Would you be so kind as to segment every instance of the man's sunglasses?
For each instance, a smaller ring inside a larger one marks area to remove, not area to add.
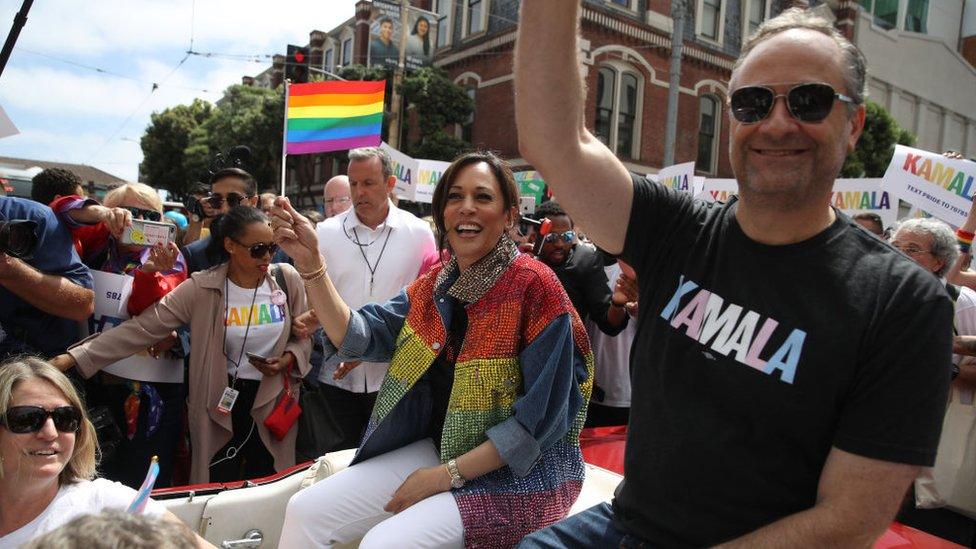
[[[214,193],[202,199],[202,200],[207,202],[213,209],[217,209],[221,207],[225,200],[231,208],[238,206],[246,197],[243,195],[236,193],[229,193],[225,196],[218,193]]]
[[[267,254],[273,257],[279,246],[275,243],[259,243],[248,246],[232,238],[233,241],[239,245],[248,249],[252,258],[257,259],[261,259]]]
[[[158,211],[134,207],[124,207],[125,210],[129,211],[132,215],[133,219],[142,219],[157,222],[161,220],[162,214]]]
[[[558,239],[558,238],[562,238],[566,243],[571,243],[575,237],[575,231],[570,230],[562,233],[552,233],[546,234],[544,238],[544,242],[552,242]]]
[[[731,111],[734,118],[741,123],[746,124],[758,123],[769,116],[778,98],[784,97],[788,110],[793,117],[800,121],[813,123],[822,121],[831,113],[835,99],[852,105],[857,103],[853,98],[836,92],[830,85],[822,83],[806,83],[794,86],[786,94],[777,94],[773,89],[763,86],[746,86],[732,92],[730,98]]]
[[[6,427],[12,432],[18,434],[35,433],[42,429],[49,417],[53,419],[56,429],[60,432],[77,432],[80,428],[82,417],[81,412],[75,406],[62,406],[49,411],[39,406],[15,406],[8,409],[4,418],[0,418],[0,423]]]

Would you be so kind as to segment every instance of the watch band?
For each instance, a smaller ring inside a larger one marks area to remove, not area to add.
[[[449,473],[451,477],[451,482],[452,488],[457,489],[463,487],[466,481],[461,475],[458,469],[456,459],[449,459],[446,465]]]

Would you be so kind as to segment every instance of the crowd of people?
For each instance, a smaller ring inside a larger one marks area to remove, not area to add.
[[[876,215],[846,216],[828,205],[833,181],[864,127],[865,58],[829,22],[796,8],[764,23],[746,43],[730,78],[731,161],[739,183],[738,197],[711,206],[633,174],[585,128],[577,43],[580,6],[543,0],[523,4],[514,69],[520,152],[544,175],[555,196],[522,220],[511,166],[490,152],[465,153],[454,160],[435,187],[430,224],[396,205],[392,158],[373,146],[349,151],[347,172],[324,183],[324,213],[296,210],[288,199],[266,192],[242,166],[224,167],[192,189],[188,215],[168,215],[154,188],[140,183],[121,185],[96,202],[70,171],[51,167],[34,177],[32,200],[0,196],[0,362],[0,547],[81,547],[135,535],[158,546],[208,546],[158,503],[137,493],[153,455],[159,457],[158,487],[264,477],[324,451],[358,448],[350,467],[298,492],[287,505],[279,547],[326,547],[358,541],[362,547],[846,546],[871,544],[894,518],[966,545],[976,545],[976,522],[952,501],[945,447],[958,444],[939,432],[967,409],[955,407],[976,383],[976,303],[976,272],[969,269],[976,208],[958,231],[935,219],[911,219],[887,230]],[[567,517],[585,478],[579,435],[584,426],[628,425],[624,477],[613,500]],[[333,430],[326,445],[303,448],[312,427],[287,411],[296,398],[312,394],[328,404]],[[133,235],[136,229],[170,236],[150,245]]]

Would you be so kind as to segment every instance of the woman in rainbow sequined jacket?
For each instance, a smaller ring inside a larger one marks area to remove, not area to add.
[[[434,193],[434,220],[455,255],[449,262],[427,273],[385,304],[370,304],[355,312],[345,307],[325,273],[312,231],[284,199],[275,215],[276,236],[307,279],[308,297],[333,346],[325,352],[333,362],[362,360],[391,361],[365,435],[351,467],[295,495],[288,506],[280,547],[308,547],[347,543],[365,535],[360,546],[426,546],[511,547],[528,533],[564,518],[581,490],[584,468],[578,442],[592,385],[592,355],[583,325],[553,271],[531,257],[520,254],[506,232],[516,220],[518,195],[510,170],[491,153],[471,153],[458,158],[444,174]],[[346,362],[336,372],[340,376],[350,369]]]

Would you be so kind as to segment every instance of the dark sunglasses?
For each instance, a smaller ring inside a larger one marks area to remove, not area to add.
[[[125,210],[129,211],[134,219],[142,219],[157,222],[161,220],[162,214],[158,211],[134,207],[124,207]]]
[[[733,117],[742,124],[758,123],[770,115],[778,98],[784,97],[789,112],[796,119],[805,122],[821,122],[831,113],[835,99],[850,104],[856,104],[855,100],[848,96],[836,92],[830,85],[822,83],[807,83],[794,86],[786,94],[777,94],[773,89],[763,86],[746,86],[733,91],[730,97],[730,104]]]
[[[569,230],[562,233],[550,233],[544,236],[544,242],[552,242],[558,239],[558,238],[562,238],[566,243],[571,243],[575,236],[575,230]]]
[[[225,200],[231,208],[238,206],[246,197],[243,195],[236,193],[229,193],[225,196],[218,193],[214,193],[203,199],[205,201],[214,209],[220,208]]]
[[[261,259],[267,254],[273,257],[279,246],[275,243],[259,243],[248,246],[232,238],[231,239],[240,246],[248,248],[251,257],[255,259]]]
[[[37,432],[42,429],[49,417],[53,419],[56,429],[60,432],[77,432],[80,428],[82,417],[81,413],[75,406],[62,406],[49,411],[39,406],[15,406],[9,408],[0,423],[14,433],[21,434]]]

